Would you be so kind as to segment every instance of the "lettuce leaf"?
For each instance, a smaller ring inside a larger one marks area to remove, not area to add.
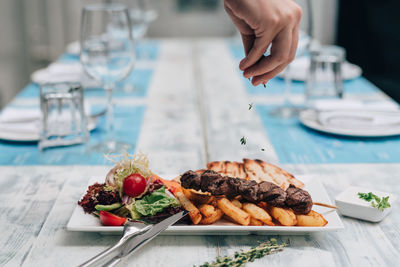
[[[141,215],[136,210],[136,208],[134,204],[133,203],[129,204],[126,204],[121,207],[118,209],[111,212],[121,217],[126,217],[126,218],[130,217],[131,219],[136,220],[140,219]]]
[[[165,193],[166,188],[164,186],[159,189],[153,192],[152,194],[144,196],[143,198],[135,201],[135,207],[137,212],[143,216],[152,216],[159,212],[163,211],[166,208],[171,206],[174,207],[180,206],[179,201],[176,199],[169,196]]]

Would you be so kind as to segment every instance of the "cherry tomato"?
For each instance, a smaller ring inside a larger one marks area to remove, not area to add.
[[[127,219],[122,217],[120,217],[109,212],[105,211],[100,211],[100,220],[103,225],[108,226],[120,226],[124,225]]]
[[[132,174],[126,177],[123,183],[123,189],[125,194],[131,197],[135,197],[139,196],[145,191],[146,187],[146,181],[144,177],[139,174],[135,173],[137,174]]]

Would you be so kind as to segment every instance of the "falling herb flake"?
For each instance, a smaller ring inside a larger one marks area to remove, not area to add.
[[[265,151],[265,149],[263,148],[261,148],[261,151]]]
[[[210,263],[207,262],[199,267],[225,267],[229,266],[242,267],[248,262],[252,262],[256,259],[258,259],[275,252],[281,251],[285,247],[289,245],[285,243],[279,244],[277,240],[272,237],[269,241],[262,243],[257,246],[253,247],[247,251],[243,251],[235,252],[233,256],[219,257],[214,262]]]
[[[240,139],[241,145],[246,145],[246,140],[244,136]]]
[[[249,108],[247,109],[251,110],[253,106],[253,103],[249,103]]]
[[[264,88],[266,88],[266,84],[263,84]]]

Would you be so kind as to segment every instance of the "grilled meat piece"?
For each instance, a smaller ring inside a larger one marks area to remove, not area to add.
[[[201,174],[201,181],[200,186],[202,191],[207,192],[213,192],[211,193],[217,196],[220,195],[224,195],[228,197],[233,197],[237,195],[238,195],[237,188],[237,183],[234,178],[226,177],[222,176],[214,171],[210,170],[207,170]]]
[[[181,181],[181,185],[185,188],[189,188],[197,190],[200,190],[201,178],[200,174],[197,173],[193,171],[189,170],[182,175],[180,179]]]
[[[272,183],[264,181],[258,184],[258,195],[259,199],[265,201],[269,204],[273,206],[281,207],[285,206],[285,202],[287,195],[287,193],[282,189],[276,185]]]
[[[258,189],[258,184],[256,181],[252,180],[241,180],[239,185],[238,190],[244,199],[251,202],[259,202]]]
[[[286,200],[285,202],[288,207],[292,208],[295,213],[302,214],[307,214],[311,211],[313,203],[310,194],[306,191],[296,187],[294,185],[290,185],[288,189],[286,190],[287,194]]]

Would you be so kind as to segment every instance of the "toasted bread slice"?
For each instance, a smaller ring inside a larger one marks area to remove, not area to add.
[[[301,188],[305,185],[291,174],[272,164],[264,162],[264,161],[256,159],[257,160],[243,159],[244,163],[244,167],[247,174],[252,180],[256,180],[257,182],[266,181],[274,183],[280,187],[284,190],[288,188],[290,184],[292,184],[297,187]]]
[[[207,169],[213,170],[221,174],[226,175],[231,177],[235,177],[243,179],[247,179],[247,175],[244,169],[244,164],[239,162],[221,161],[215,161],[207,164]]]

